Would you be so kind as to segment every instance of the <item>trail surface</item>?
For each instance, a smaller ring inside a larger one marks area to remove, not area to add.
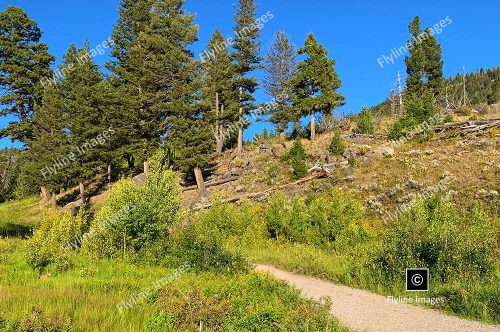
[[[344,325],[357,331],[441,331],[450,331],[454,332],[469,331],[500,332],[500,327],[467,320],[444,314],[438,311],[415,305],[389,302],[386,297],[361,290],[335,284],[322,280],[292,273],[266,265],[258,265],[255,270],[259,271],[268,272],[278,279],[284,280],[301,291],[304,296],[317,300],[326,296],[331,297],[333,304],[330,313]],[[418,293],[418,297],[425,297],[425,293]],[[415,297],[415,293],[410,293],[409,297]]]

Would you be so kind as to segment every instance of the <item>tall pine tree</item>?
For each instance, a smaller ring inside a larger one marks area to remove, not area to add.
[[[278,132],[283,133],[287,128],[289,123],[293,121],[298,121],[297,117],[292,114],[291,101],[290,81],[296,69],[296,62],[297,52],[295,48],[284,31],[278,31],[272,44],[265,58],[265,62],[266,76],[264,82],[265,91],[274,98],[276,102],[274,109],[269,112],[271,116],[270,121],[276,125]]]
[[[244,123],[243,118],[245,114],[249,114],[254,107],[253,103],[256,99],[252,96],[258,86],[257,79],[247,76],[247,74],[259,68],[261,60],[259,56],[260,50],[260,42],[258,38],[260,34],[260,29],[256,21],[256,5],[254,0],[238,0],[236,11],[234,18],[236,22],[234,29],[236,36],[234,46],[235,52],[233,56],[236,65],[236,69],[238,76],[236,87],[239,94],[240,108],[240,114],[237,149],[236,154],[239,158],[242,152]]]
[[[216,152],[221,153],[225,142],[230,135],[229,125],[237,121],[239,116],[239,109],[238,96],[235,92],[236,76],[236,71],[229,54],[227,44],[220,31],[217,28],[214,32],[207,46],[207,50],[203,65],[203,84],[202,91],[203,105],[207,111],[211,120],[210,126],[215,137],[216,143]]]
[[[341,82],[334,68],[335,60],[328,58],[328,53],[325,47],[319,44],[311,32],[306,38],[304,47],[299,50],[299,54],[307,56],[304,60],[298,64],[296,74],[292,77],[291,82],[293,89],[293,93],[292,97],[294,110],[302,116],[310,115],[311,133],[311,140],[315,140],[315,118],[317,113],[328,113],[344,104],[345,97],[337,91],[341,86]]]
[[[27,144],[33,137],[32,117],[36,107],[41,105],[43,90],[42,81],[51,75],[50,65],[54,61],[54,57],[48,53],[48,46],[40,42],[42,33],[34,20],[30,19],[21,8],[8,6],[5,11],[0,12],[0,89],[3,93],[0,97],[0,116],[12,115],[16,117],[16,122],[12,122],[5,128],[0,130],[0,137],[10,136],[12,140],[18,140]]]

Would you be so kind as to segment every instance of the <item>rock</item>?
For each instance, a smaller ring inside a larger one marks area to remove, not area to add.
[[[235,189],[235,192],[239,193],[244,192],[246,191],[246,187],[241,185],[239,187],[238,185]]]
[[[133,177],[132,180],[133,184],[137,186],[141,186],[145,184],[147,180],[147,176],[144,172]]]
[[[488,197],[493,198],[497,198],[499,196],[499,192],[495,190],[492,190],[488,192]]]
[[[416,157],[420,156],[421,152],[416,150],[411,150],[407,152],[407,156],[408,155],[412,157]]]
[[[411,193],[402,197],[397,200],[397,203],[408,203],[412,201],[416,196],[415,194]]]
[[[259,153],[265,153],[272,152],[272,146],[269,144],[264,142],[259,145]]]
[[[357,153],[353,150],[352,149],[348,149],[343,153],[343,157],[347,159],[355,158],[357,157]]]
[[[488,193],[485,189],[482,189],[478,191],[476,195],[477,199],[478,198],[486,197],[488,194]]]
[[[418,189],[422,188],[422,185],[415,181],[410,179],[411,180],[408,180],[405,184],[405,186],[411,189]]]
[[[426,155],[430,155],[434,154],[434,151],[430,149],[426,149],[428,150],[425,150],[425,153]]]
[[[379,149],[380,154],[384,157],[392,157],[395,153],[394,149],[390,147],[383,147]]]
[[[439,160],[435,159],[432,161],[432,166],[437,167],[439,167],[441,165]]]

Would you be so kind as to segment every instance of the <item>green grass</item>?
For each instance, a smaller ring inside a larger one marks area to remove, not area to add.
[[[118,260],[91,260],[81,255],[73,255],[71,269],[63,273],[40,276],[26,264],[24,248],[26,240],[16,239],[0,239],[0,328],[2,332],[2,319],[10,321],[23,321],[34,307],[39,308],[48,321],[71,325],[73,331],[190,331],[203,320],[204,331],[226,330],[239,331],[347,331],[328,314],[328,306],[301,298],[298,292],[266,275],[255,272],[229,275],[212,272],[202,272],[188,271],[172,282],[164,284],[161,290],[156,290],[152,283],[173,273],[173,269],[149,265],[136,265]],[[119,313],[116,305],[147,288],[153,289],[151,294],[132,308]]]
[[[32,196],[24,199],[4,203],[0,205],[0,237],[12,237],[27,236],[31,234],[33,229],[41,220],[43,207],[36,205],[40,198],[36,196]]]

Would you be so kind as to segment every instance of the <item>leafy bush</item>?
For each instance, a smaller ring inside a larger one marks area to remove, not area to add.
[[[294,179],[299,179],[307,175],[307,170],[308,172],[307,166],[305,161],[306,159],[306,153],[303,145],[300,140],[301,139],[296,139],[293,145],[286,155],[282,158],[293,168],[292,174]]]
[[[329,152],[333,154],[334,155],[342,156],[345,150],[345,144],[340,134],[340,132],[336,132],[332,138],[332,139],[329,146]]]
[[[286,283],[277,281],[269,275],[254,273],[229,278],[217,275],[208,274],[198,279],[194,285],[192,281],[185,285],[164,288],[159,294],[158,305],[163,313],[164,321],[171,324],[164,330],[191,331],[203,330],[210,331],[325,331],[346,331],[341,325],[330,316],[329,309],[331,304],[327,301],[320,303],[304,299],[300,296],[299,292],[288,287]]]
[[[109,198],[98,212],[91,226],[91,230],[84,247],[86,251],[98,257],[114,257],[125,254],[145,254],[155,256],[162,249],[158,247],[158,239],[168,237],[168,227],[172,225],[178,220],[180,206],[179,179],[176,173],[169,170],[161,171],[154,170],[149,173],[147,183],[142,186],[135,186],[129,179],[121,180],[111,189]]]
[[[366,233],[361,225],[362,213],[359,204],[350,198],[342,195],[333,190],[329,195],[317,197],[313,196],[305,198],[297,195],[290,203],[285,193],[278,193],[272,196],[264,210],[264,216],[270,237],[293,242],[314,244],[328,247],[332,246],[338,250],[342,250],[358,242],[365,237]]]
[[[387,276],[394,279],[403,277],[407,267],[427,267],[432,271],[431,277],[442,282],[448,282],[452,280],[471,280],[489,275],[494,268],[494,254],[495,232],[488,217],[476,207],[468,214],[455,208],[439,194],[425,200],[420,197],[406,210],[401,214],[386,235],[379,249],[375,262]]]
[[[363,107],[359,114],[356,116],[356,120],[357,126],[354,130],[354,132],[362,134],[373,134],[375,126],[373,115],[371,111],[367,108]]]
[[[73,242],[82,236],[87,227],[86,219],[82,212],[75,217],[72,217],[69,211],[49,209],[46,213],[40,226],[34,233],[33,237],[27,242],[27,259],[28,263],[31,267],[40,271],[54,262],[57,270],[64,270],[69,267],[69,256],[71,252],[68,248],[67,244]]]
[[[60,321],[56,321],[48,320],[43,314],[42,310],[38,308],[33,307],[29,313],[25,315],[21,321],[17,322],[13,322],[9,320],[4,320],[0,315],[0,332],[71,332],[72,330],[71,323],[64,323]]]

